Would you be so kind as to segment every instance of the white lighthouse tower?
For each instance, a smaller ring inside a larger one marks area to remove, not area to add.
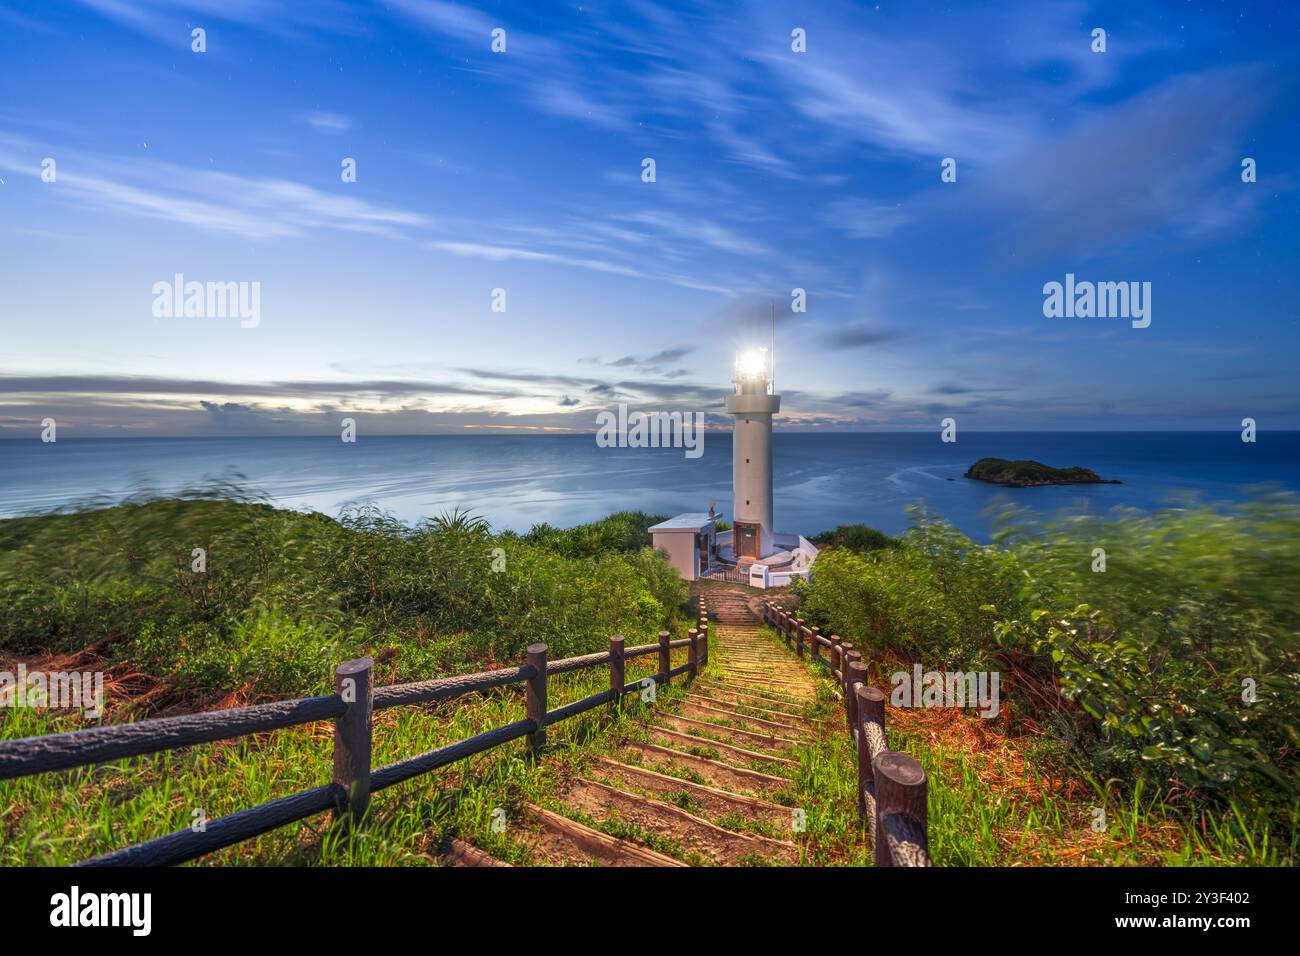
[[[772,417],[780,409],[780,396],[773,392],[771,354],[766,349],[744,354],[737,360],[733,376],[734,393],[726,398],[727,412],[733,416],[733,525],[732,552],[737,559],[757,559],[776,551],[773,512]]]
[[[725,581],[762,588],[787,586],[793,578],[808,577],[819,550],[803,535],[774,531],[772,417],[780,410],[780,397],[774,390],[770,350],[762,349],[744,354],[736,361],[733,376],[733,393],[726,397],[726,409],[733,418],[732,467],[734,500],[731,530],[718,531],[722,517],[709,501],[709,512],[684,513],[649,527],[653,546],[662,551],[684,579],[721,577]]]

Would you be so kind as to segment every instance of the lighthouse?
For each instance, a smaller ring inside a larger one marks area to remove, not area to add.
[[[735,363],[732,380],[733,392],[726,396],[726,409],[733,419],[732,461],[733,501],[731,529],[721,531],[723,517],[709,500],[709,511],[683,513],[649,527],[653,547],[662,552],[684,579],[711,578],[758,588],[783,587],[796,578],[808,578],[819,550],[803,534],[775,532],[773,501],[773,416],[780,410],[780,396],[774,392],[771,351],[763,349],[742,354]]]
[[[733,478],[733,553],[737,559],[757,559],[776,550],[774,545],[772,420],[780,405],[780,395],[774,394],[769,353],[766,349],[743,353],[736,361],[732,380],[735,391],[726,398],[727,411],[733,418],[732,464]]]

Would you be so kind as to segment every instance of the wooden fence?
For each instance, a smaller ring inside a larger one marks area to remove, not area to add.
[[[867,684],[867,668],[861,661],[861,653],[835,635],[826,637],[770,600],[764,603],[762,619],[792,645],[801,659],[806,656],[826,666],[840,683],[848,731],[856,746],[858,778],[858,808],[860,819],[868,823],[876,866],[931,866],[928,848],[926,775],[920,763],[910,756],[889,750],[885,725],[884,692]]]
[[[334,694],[0,742],[0,780],[122,759],[333,719],[333,780],[316,788],[286,796],[208,822],[202,831],[185,829],[81,862],[79,866],[170,865],[180,863],[328,810],[347,825],[359,824],[373,793],[523,737],[534,756],[545,744],[546,728],[605,704],[618,709],[626,694],[638,691],[648,679],[665,686],[675,675],[695,675],[708,661],[708,620],[702,599],[698,626],[676,641],[664,630],[655,643],[625,648],[623,636],[611,637],[609,651],[547,662],[547,644],[531,644],[522,665],[447,678],[372,688],[373,660],[364,657],[337,666]],[[371,769],[372,712],[394,707],[449,700],[471,693],[524,684],[525,718],[377,769]],[[548,711],[548,676],[607,665],[610,689]],[[627,683],[624,667],[628,659],[658,654],[658,672]],[[673,668],[670,654],[679,647],[687,649],[686,661]]]

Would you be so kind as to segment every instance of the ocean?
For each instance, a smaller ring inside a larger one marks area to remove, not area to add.
[[[371,501],[408,523],[459,507],[486,517],[496,528],[524,531],[537,522],[566,526],[628,509],[667,514],[707,510],[711,500],[725,516],[731,512],[730,434],[708,432],[701,458],[687,459],[682,449],[600,448],[591,435],[510,435],[360,437],[354,445],[332,438],[62,439],[48,445],[34,439],[0,441],[0,517],[118,501],[133,494],[173,494],[224,481],[285,507],[313,509],[334,516],[348,505]],[[1242,443],[1239,432],[960,432],[956,443],[943,443],[936,433],[777,433],[774,437],[775,510],[777,530],[812,535],[841,523],[860,522],[894,534],[908,526],[907,505],[920,502],[978,540],[988,540],[1000,507],[1012,503],[1042,515],[1103,513],[1119,506],[1148,510],[1185,503],[1190,496],[1205,502],[1238,503],[1270,488],[1300,493],[1300,432],[1261,432],[1256,443]],[[1035,459],[1054,466],[1083,466],[1123,484],[1008,489],[962,478],[969,465],[983,456]]]

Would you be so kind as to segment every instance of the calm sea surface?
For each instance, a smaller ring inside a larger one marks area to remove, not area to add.
[[[730,435],[707,433],[702,458],[686,459],[682,450],[598,448],[592,436],[487,436],[363,437],[351,445],[334,438],[64,439],[50,445],[34,440],[0,440],[0,516],[37,512],[146,492],[171,494],[216,481],[230,481],[288,507],[308,508],[335,515],[347,504],[372,501],[408,522],[458,507],[486,516],[498,528],[525,530],[537,521],[566,526],[629,508],[668,514],[706,510],[710,499],[730,515]],[[993,526],[991,509],[1009,501],[1045,513],[1100,513],[1119,505],[1153,510],[1191,493],[1206,501],[1233,502],[1249,498],[1262,485],[1300,492],[1300,432],[1261,433],[1256,444],[1244,444],[1236,431],[1140,433],[963,433],[955,444],[943,444],[935,433],[776,434],[775,439],[775,505],[778,530],[812,534],[843,522],[862,522],[895,534],[907,525],[906,505],[921,501],[976,538],[986,539]],[[989,456],[1035,459],[1054,466],[1084,466],[1124,484],[1007,489],[962,478],[973,461]]]

